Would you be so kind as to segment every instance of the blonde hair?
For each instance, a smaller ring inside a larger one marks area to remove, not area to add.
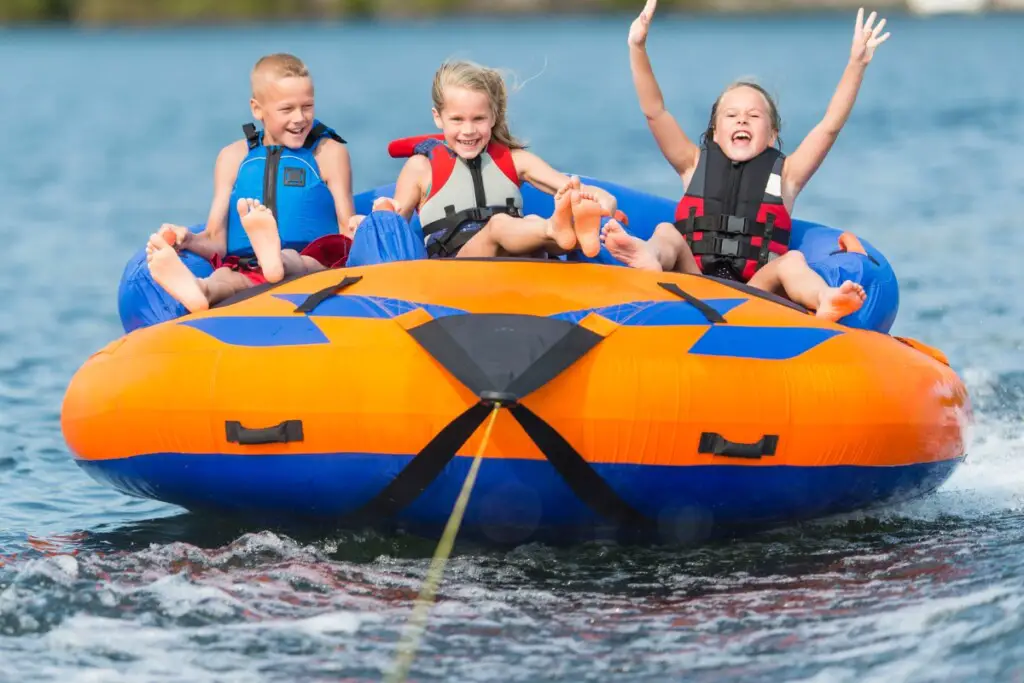
[[[290,77],[309,78],[310,74],[308,69],[302,60],[290,54],[284,53],[277,53],[261,57],[254,66],[250,76],[252,92],[254,99],[262,82],[269,80],[277,80]]]
[[[718,97],[712,107],[708,126],[701,138],[702,143],[713,139],[719,105],[726,94],[733,90],[744,87],[750,88],[760,93],[765,99],[769,108],[769,117],[772,130],[776,135],[779,150],[782,150],[782,140],[780,135],[782,122],[777,106],[773,98],[764,87],[752,80],[737,80],[726,87]]]
[[[499,71],[468,61],[445,61],[435,74],[432,89],[432,98],[434,107],[439,113],[443,110],[445,89],[449,87],[459,87],[486,94],[489,100],[491,110],[494,120],[491,136],[493,140],[511,149],[525,149],[525,144],[511,135],[507,121],[507,90],[505,82]]]

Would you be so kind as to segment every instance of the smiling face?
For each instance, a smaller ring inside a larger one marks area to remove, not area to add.
[[[440,111],[434,107],[433,114],[436,125],[441,129],[447,144],[458,156],[464,159],[476,158],[489,144],[495,123],[495,117],[488,93],[457,86],[444,87],[443,97],[444,101]]]
[[[775,144],[778,134],[775,111],[765,94],[749,86],[738,86],[728,90],[720,97],[716,107],[713,139],[721,148],[726,156],[732,161],[743,162],[754,158],[770,146]]]
[[[310,132],[314,118],[314,93],[312,81],[308,76],[288,76],[281,78],[266,78],[258,83],[258,88],[251,102],[253,116],[264,124],[264,145],[280,145],[291,148],[301,148]]]

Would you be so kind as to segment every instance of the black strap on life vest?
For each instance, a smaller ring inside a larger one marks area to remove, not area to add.
[[[248,145],[248,149],[252,150],[260,146],[261,142],[261,134],[253,123],[249,122],[242,125],[242,130]]]
[[[741,217],[728,215],[696,216],[696,208],[691,207],[688,218],[673,224],[686,239],[694,256],[714,257],[734,259],[739,263],[738,271],[742,272],[745,260],[755,260],[759,269],[767,263],[772,253],[769,248],[772,241],[788,247],[790,236],[789,231],[775,231],[775,215],[770,213],[764,223]],[[751,244],[750,237],[762,237],[762,245],[756,246]],[[692,239],[695,231],[703,234],[699,240]]]
[[[515,217],[521,217],[521,213],[516,206],[514,198],[508,198],[506,206],[493,206],[475,207],[457,212],[454,206],[450,205],[445,207],[446,216],[423,227],[423,232],[425,237],[443,230],[442,234],[426,248],[430,258],[455,256],[459,251],[483,226],[493,216],[500,213]],[[472,230],[465,230],[460,232],[460,228],[468,221],[476,222],[480,224],[479,228]]]
[[[322,136],[326,134],[329,138],[343,144],[347,142],[336,133],[321,122],[317,122],[309,132],[303,146],[304,148],[309,149],[315,146]],[[249,122],[242,125],[242,130],[248,145],[248,149],[252,150],[260,146],[262,141],[262,135],[253,123]]]
[[[603,340],[604,335],[568,321],[538,316],[514,314],[468,314],[439,318],[409,329],[409,334],[439,363],[458,380],[479,397],[479,401],[457,416],[428,443],[378,495],[349,517],[346,522],[380,521],[394,516],[414,501],[441,473],[462,446],[486,419],[497,402],[507,409],[577,496],[595,511],[616,525],[624,535],[650,533],[656,529],[656,523],[635,509],[612,488],[557,430],[519,401],[555,378]]]
[[[696,209],[691,206],[690,215],[682,221],[677,222],[676,226],[684,236],[690,237],[694,232],[711,233],[748,237],[764,237],[766,242],[772,240],[774,233],[774,214],[769,214],[767,222],[760,222],[737,216],[727,215],[695,216]],[[789,240],[789,232],[776,236],[776,242],[788,246]]]
[[[346,144],[346,141],[335,132],[321,122],[317,122],[310,131],[303,146],[308,149],[313,148],[321,138],[326,134],[328,138],[332,139],[342,144]]]

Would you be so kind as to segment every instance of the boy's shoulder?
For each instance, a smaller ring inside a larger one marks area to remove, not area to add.
[[[248,154],[248,143],[244,138],[235,141],[223,147],[218,154],[218,161],[231,161],[236,160],[240,163]]]
[[[322,155],[347,155],[347,148],[344,144],[332,138],[326,137],[318,141],[313,150],[314,156],[318,157]]]

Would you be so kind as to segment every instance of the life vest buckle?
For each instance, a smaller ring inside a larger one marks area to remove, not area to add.
[[[748,223],[747,219],[741,217],[730,215],[721,216],[720,231],[732,234],[742,234],[744,235],[748,233]]]

